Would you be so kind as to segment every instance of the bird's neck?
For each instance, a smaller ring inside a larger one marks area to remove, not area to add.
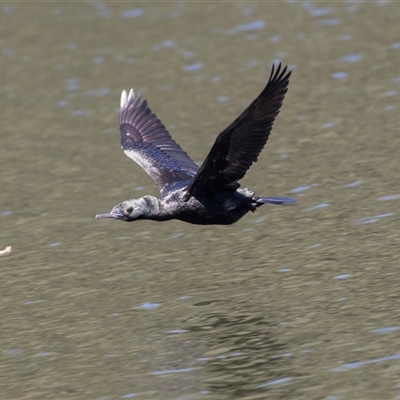
[[[168,212],[166,207],[165,207],[163,201],[153,196],[144,196],[143,199],[146,203],[146,211],[143,216],[143,219],[154,220],[159,221],[163,221],[171,219],[171,217]]]

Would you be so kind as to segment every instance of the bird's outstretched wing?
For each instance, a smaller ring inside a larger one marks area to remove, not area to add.
[[[191,159],[171,137],[165,127],[148,106],[146,100],[142,100],[140,94],[135,94],[132,88],[128,94],[123,90],[121,97],[120,122],[121,145],[125,154],[137,163],[151,176],[162,193],[165,187],[174,182],[191,180],[196,173],[199,167]]]
[[[240,186],[237,181],[243,178],[249,168],[257,159],[268,139],[275,119],[278,114],[288,87],[289,79],[291,72],[287,72],[287,66],[282,71],[280,63],[276,70],[273,65],[269,80],[266,86],[259,96],[252,102],[238,118],[219,134],[207,157],[188,187],[188,199],[191,195],[211,193],[218,190],[235,190]]]

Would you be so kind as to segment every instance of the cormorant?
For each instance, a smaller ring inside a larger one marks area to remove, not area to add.
[[[190,223],[203,225],[216,224],[233,224],[250,211],[254,212],[260,206],[267,203],[274,204],[294,204],[296,199],[276,197],[259,197],[248,189],[240,189],[239,180],[243,178],[250,166],[256,161],[268,138],[275,119],[278,114],[288,87],[291,72],[279,64],[277,68],[273,65],[270,77],[263,91],[243,112],[238,118],[219,134],[207,157],[200,167],[191,159],[171,137],[163,124],[149,108],[146,101],[132,90],[128,94],[123,90],[121,97],[120,122],[121,145],[125,154],[141,166],[154,180],[161,193],[160,199],[150,196],[127,200],[115,206],[110,213],[96,215],[96,219],[105,218],[112,218],[128,222],[146,219],[160,221],[176,219]]]

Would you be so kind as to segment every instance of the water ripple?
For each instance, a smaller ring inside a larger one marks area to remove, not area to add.
[[[41,299],[39,300],[34,300],[26,302],[23,304],[28,305],[37,304],[46,301]]]
[[[346,188],[350,188],[358,186],[364,182],[362,180],[358,180],[353,182],[352,182],[343,186]]]
[[[344,275],[339,275],[334,277],[333,279],[337,280],[346,279],[350,277],[352,275],[346,274],[342,274]]]
[[[321,203],[317,205],[306,209],[301,210],[304,212],[306,212],[314,210],[328,207],[330,205],[327,203]]]
[[[156,303],[146,302],[141,305],[137,307],[134,308],[139,309],[151,309],[159,307],[162,304],[158,303]]]
[[[392,327],[379,328],[371,331],[372,333],[383,334],[391,333],[396,331],[400,329],[400,327],[394,326]]]
[[[156,371],[151,374],[153,375],[160,375],[169,374],[180,373],[193,371],[193,368],[184,368],[182,369],[170,370],[166,370]]]
[[[292,190],[291,192],[294,193],[299,193],[307,190],[310,189],[310,186],[301,186],[299,187],[298,187]]]
[[[195,63],[193,64],[187,65],[183,67],[183,70],[188,72],[197,71],[203,68],[203,63]]]
[[[136,8],[138,9],[128,9],[121,12],[120,16],[123,18],[135,18],[143,15],[144,14],[144,10],[140,8]]]
[[[341,20],[340,19],[336,19],[332,18],[333,19],[322,19],[317,22],[321,25],[330,26],[336,26],[341,24]]]
[[[345,372],[349,370],[359,368],[364,366],[370,364],[395,360],[400,360],[400,353],[397,353],[392,355],[384,357],[369,360],[356,362],[345,363],[338,367],[332,369],[333,372]]]
[[[285,383],[286,383],[292,380],[294,378],[288,377],[284,377],[286,378],[280,378],[275,380],[269,381],[263,384],[258,386],[259,388],[264,387],[266,387],[280,384]]]
[[[396,200],[400,198],[400,195],[386,195],[388,196],[383,196],[378,199],[381,201],[387,201]]]
[[[345,72],[336,72],[332,74],[332,77],[335,79],[343,79],[347,78],[348,74]]]
[[[277,34],[272,36],[269,38],[269,41],[273,43],[276,42],[280,41],[281,37],[281,35]]]
[[[324,16],[330,14],[334,11],[333,8],[329,7],[324,7],[322,8],[318,8],[309,10],[310,15],[313,17],[317,17]]]
[[[340,58],[340,61],[345,62],[351,63],[355,63],[360,61],[364,58],[363,57],[361,54],[348,54],[350,55],[346,55]]]
[[[70,91],[78,90],[79,88],[79,83],[78,78],[71,78],[67,80],[66,89]]]
[[[367,224],[374,223],[378,221],[382,218],[388,217],[394,215],[394,213],[387,213],[385,214],[381,214],[373,216],[361,218],[355,221],[356,224]]]
[[[233,32],[239,32],[246,31],[257,30],[262,28],[266,25],[265,24],[264,20],[256,20],[258,21],[251,22],[246,24],[238,25],[233,29]]]
[[[0,213],[1,216],[7,216],[12,214],[13,212],[9,210],[5,211],[4,211]]]

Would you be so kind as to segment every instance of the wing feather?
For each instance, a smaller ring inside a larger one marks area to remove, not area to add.
[[[191,180],[198,170],[198,166],[191,159],[171,137],[165,127],[157,117],[149,108],[146,101],[141,99],[140,94],[135,94],[133,90],[130,90],[129,95],[123,90],[121,97],[120,123],[121,145],[125,154],[137,163],[152,177],[160,191],[163,192],[163,188],[175,182]]]
[[[207,157],[188,187],[188,199],[191,195],[212,193],[217,190],[235,190],[240,186],[238,182],[257,159],[268,139],[275,119],[278,114],[288,88],[291,71],[287,72],[287,66],[282,71],[280,63],[276,70],[274,65],[267,84],[261,93],[242,113],[238,118],[219,134]]]

